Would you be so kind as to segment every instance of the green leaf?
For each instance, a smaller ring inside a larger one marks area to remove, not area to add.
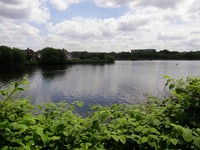
[[[28,145],[25,146],[24,144],[23,149],[27,150],[31,150],[30,146]]]
[[[183,132],[183,127],[179,125],[171,124],[171,127],[172,125],[180,136],[181,136]]]
[[[47,142],[47,138],[44,134],[43,132],[43,128],[42,127],[38,127],[36,131],[36,132],[41,138],[44,143],[46,143]]]
[[[142,137],[141,141],[142,143],[146,143],[148,140],[148,138],[146,137]]]
[[[183,134],[182,135],[183,139],[187,142],[191,142],[193,139],[192,131],[189,129],[183,129]]]
[[[154,125],[159,126],[160,126],[161,122],[157,119],[154,119],[153,122]]]
[[[172,144],[176,146],[178,142],[178,140],[176,139],[170,139],[170,141]]]
[[[59,124],[56,128],[57,132],[59,132],[64,130],[65,126],[64,124]]]
[[[43,136],[43,128],[39,127],[38,127],[36,131],[37,134],[41,136]]]
[[[59,140],[60,140],[61,137],[57,136],[54,136],[50,137],[50,140],[54,141]]]
[[[82,107],[84,106],[84,103],[79,101],[78,103],[77,101],[77,106]]]
[[[195,137],[194,139],[194,143],[200,150],[200,137]]]
[[[169,87],[170,90],[174,88],[175,86],[175,84],[170,84]]]
[[[143,128],[142,131],[142,133],[147,133],[149,130],[149,128]]]
[[[69,136],[69,132],[65,131],[64,130],[63,135],[68,136]]]
[[[15,119],[15,114],[11,114],[11,115],[7,117],[12,121],[16,120]]]
[[[199,134],[200,134],[200,128],[198,128],[196,129]]]
[[[24,88],[18,87],[17,90],[22,91],[24,90]]]
[[[89,109],[94,110],[101,109],[103,107],[99,105],[93,105],[89,107],[91,108]]]
[[[181,88],[176,88],[175,90],[177,94],[180,94],[184,92],[185,91]]]
[[[8,96],[8,92],[5,90],[1,90],[0,92],[4,97],[7,96]]]
[[[143,129],[143,126],[139,125],[141,126],[137,126],[139,127],[135,128],[135,131],[139,132],[140,131]]]
[[[168,75],[164,75],[163,78],[165,79],[169,79],[171,77]]]
[[[24,124],[19,124],[16,128],[20,130],[19,132],[20,134],[27,130],[28,128],[28,126]]]
[[[157,129],[153,128],[152,129],[151,127],[150,132],[157,134],[160,134]]]
[[[118,139],[122,142],[121,143],[125,144],[126,142],[126,137],[122,135],[118,137],[120,138]]]
[[[101,120],[104,121],[106,121],[104,120],[108,117],[108,113],[104,111],[101,113]]]
[[[23,140],[28,141],[34,137],[30,136],[28,136],[28,135],[23,138],[25,139]]]
[[[14,86],[16,89],[19,85],[19,83],[17,82],[16,83],[15,81]]]
[[[117,143],[119,141],[119,137],[116,135],[112,135],[112,137]]]

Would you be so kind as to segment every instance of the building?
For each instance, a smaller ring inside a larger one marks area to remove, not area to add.
[[[69,53],[66,49],[62,49],[62,50],[65,54],[67,59],[69,60],[73,59],[73,58],[70,52]]]
[[[37,58],[37,53],[35,52],[31,49],[27,48],[28,49],[24,50],[26,58],[27,61],[34,60],[38,59]]]
[[[156,52],[156,49],[132,49],[131,52],[132,53],[145,52]]]

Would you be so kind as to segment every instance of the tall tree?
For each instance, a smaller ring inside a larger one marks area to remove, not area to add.
[[[13,63],[14,58],[12,49],[10,47],[4,46],[0,46],[0,62],[3,63],[8,64],[9,63]]]

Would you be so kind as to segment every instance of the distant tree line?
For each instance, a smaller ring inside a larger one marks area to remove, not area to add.
[[[63,64],[67,62],[67,55],[65,51],[63,50],[52,48],[48,47],[36,52],[35,52],[32,50],[31,49],[23,50],[16,48],[12,48],[5,46],[0,46],[0,64],[11,64],[15,63],[26,64]]]
[[[87,52],[88,51],[81,52],[75,51],[77,52],[71,52],[71,54],[72,58],[76,61],[74,62],[83,62],[83,63],[85,62],[88,63],[86,62],[91,63],[113,63],[115,61],[115,57],[107,53],[103,53]]]
[[[109,55],[106,53],[79,52],[75,52],[69,53],[67,50],[63,49],[58,49],[50,47],[43,48],[43,49],[36,52],[30,49],[23,50],[15,48],[11,48],[6,46],[0,46],[0,64],[11,64],[15,63],[26,64],[66,64],[87,63],[113,63],[115,59],[114,56]]]
[[[0,62],[1,64],[5,64],[20,63],[24,63],[26,58],[25,57],[25,53],[20,49],[16,48],[12,48],[5,46],[0,46]]]
[[[69,53],[67,50],[63,49],[57,49],[50,47],[43,48],[43,49],[36,52],[30,49],[23,50],[16,48],[12,48],[5,46],[0,46],[0,64],[11,64],[15,63],[30,64],[64,64],[85,63],[112,63],[116,60],[200,60],[200,51],[181,52],[165,50],[162,50],[158,52],[156,51],[148,51],[142,50],[144,51],[128,52],[118,52],[120,53],[112,52],[108,53],[98,52],[86,52],[88,51],[80,52],[77,51]]]
[[[118,53],[112,52],[108,54],[112,56],[117,60],[200,60],[200,51],[181,52],[174,51],[170,51],[165,49],[158,52],[143,51],[134,53],[128,52],[120,52]]]

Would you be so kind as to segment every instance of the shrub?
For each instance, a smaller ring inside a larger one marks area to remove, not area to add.
[[[0,46],[0,62],[3,63],[7,64],[12,63],[13,63],[14,58],[12,49],[10,47],[4,46]]]
[[[14,99],[13,94],[24,89],[24,84],[27,84],[26,79],[12,84],[12,86],[6,90],[0,90],[1,95],[5,98],[0,103],[0,149],[71,149],[78,150],[97,149],[101,150],[106,149],[116,149],[120,150],[125,149],[193,149],[200,149],[200,124],[198,111],[200,106],[199,104],[200,84],[200,77],[189,77],[185,79],[175,80],[166,76],[167,80],[166,86],[172,91],[172,95],[168,99],[160,100],[154,97],[149,98],[148,103],[139,105],[116,104],[109,107],[95,106],[90,107],[94,111],[89,116],[84,118],[77,114],[73,111],[75,107],[84,105],[80,102],[75,102],[74,104],[60,103],[49,103],[43,106],[33,106],[28,99]]]

